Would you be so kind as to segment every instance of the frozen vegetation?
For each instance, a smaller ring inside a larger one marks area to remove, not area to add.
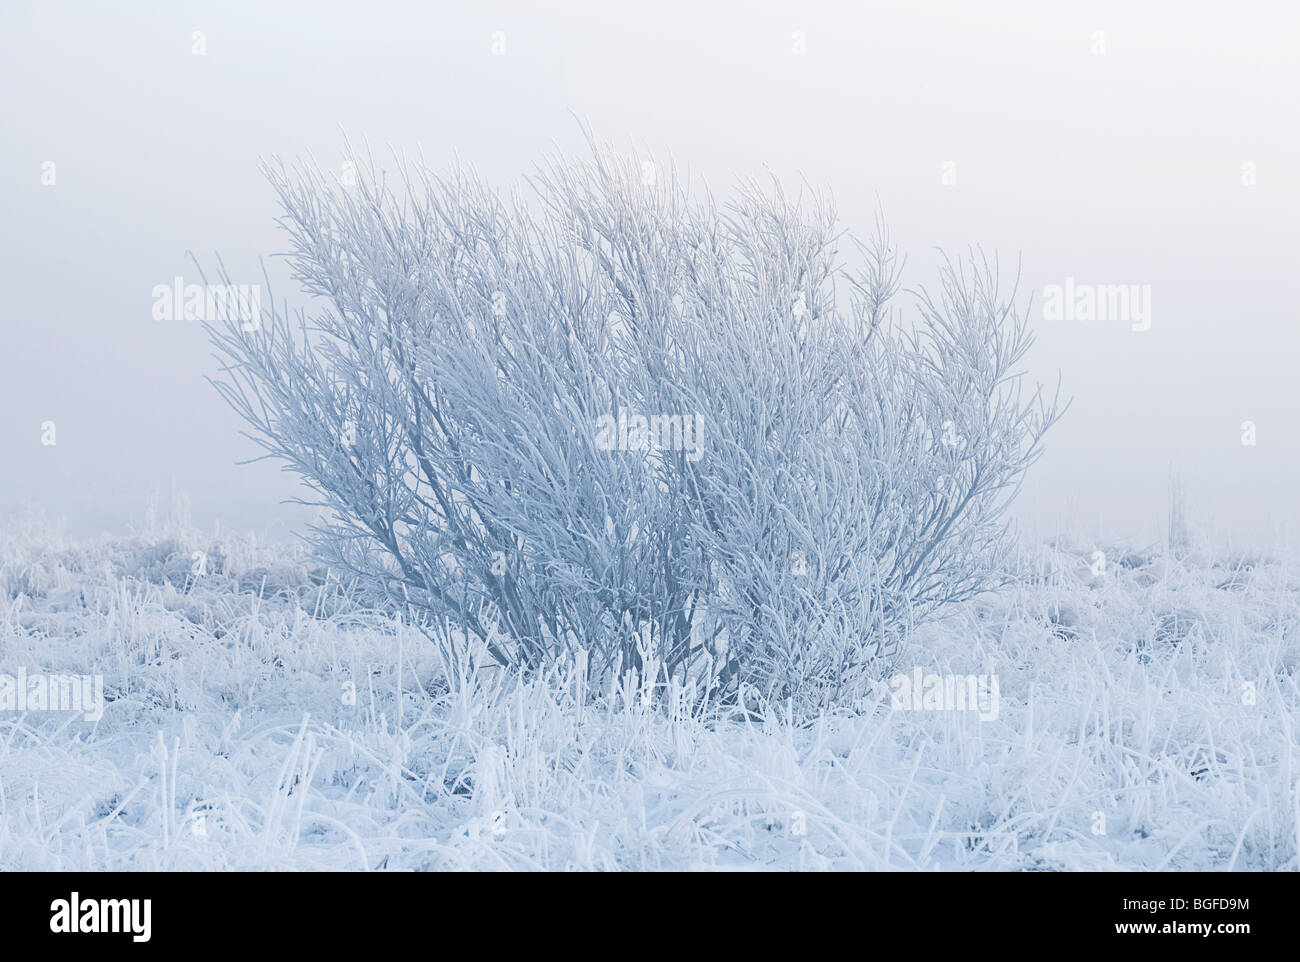
[[[349,187],[310,162],[265,167],[280,200],[291,277],[312,304],[296,316],[271,298],[255,324],[232,320],[208,326],[222,371],[213,383],[269,457],[300,478],[330,519],[312,531],[313,554],[350,576],[367,599],[422,626],[447,649],[454,633],[474,639],[504,668],[562,670],[582,659],[596,688],[627,671],[704,687],[732,704],[745,688],[802,710],[841,702],[886,671],[915,627],[999,584],[1011,539],[1004,513],[1063,407],[1021,369],[1033,339],[1025,309],[993,258],[944,259],[936,287],[901,292],[905,259],[881,219],[870,239],[858,240],[839,223],[829,197],[744,181],[725,202],[663,164],[593,145],[584,160],[554,159],[531,175],[527,190],[500,191],[463,169],[444,176],[397,156],[394,172],[354,153],[357,181]]]
[[[779,703],[696,712],[680,689],[643,689],[634,677],[613,690],[587,691],[571,667],[520,676],[464,649],[457,668],[420,632],[362,606],[347,585],[300,550],[244,537],[210,537],[173,518],[131,537],[74,544],[37,519],[11,517],[0,532],[0,674],[102,674],[105,706],[98,722],[65,711],[0,712],[0,869],[1003,869],[1298,869],[1300,566],[1274,557],[1059,543],[1021,549],[1009,588],[962,603],[910,638],[898,672],[997,678],[997,712],[897,709],[885,683],[866,699],[800,720]]]
[[[1180,520],[1167,548],[1016,540],[1005,512],[1062,406],[1020,370],[1033,338],[1014,289],[981,254],[944,262],[934,294],[917,288],[896,308],[904,261],[883,225],[862,244],[845,234],[825,198],[748,185],[722,205],[661,167],[595,150],[587,161],[546,165],[529,181],[536,194],[498,193],[464,171],[443,178],[405,162],[393,178],[368,163],[349,187],[311,165],[267,166],[281,204],[292,278],[314,302],[310,316],[268,307],[258,318],[209,327],[223,369],[214,383],[267,453],[304,482],[322,511],[303,549],[195,531],[182,510],[131,537],[72,544],[36,520],[11,520],[0,535],[0,869],[1297,869],[1297,567],[1289,557],[1228,555],[1189,543]],[[71,711],[62,694],[95,692],[89,710]]]

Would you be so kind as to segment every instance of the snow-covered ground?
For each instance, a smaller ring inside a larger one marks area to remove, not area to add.
[[[956,710],[900,710],[887,686],[857,709],[803,723],[768,705],[759,720],[701,719],[637,692],[589,693],[565,672],[521,684],[484,669],[477,683],[448,685],[437,649],[412,629],[362,608],[300,549],[236,538],[213,539],[177,524],[133,538],[73,543],[36,521],[12,519],[0,525],[0,675],[101,674],[106,706],[97,723],[68,712],[0,712],[0,869],[1177,869],[1298,869],[1300,566],[1277,558],[1132,551],[1088,544],[1026,548],[1016,585],[916,634],[899,668],[908,673],[997,676],[997,718]]]

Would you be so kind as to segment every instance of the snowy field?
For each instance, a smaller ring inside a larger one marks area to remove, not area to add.
[[[1024,550],[1015,585],[914,636],[897,669],[905,673],[997,677],[996,718],[965,710],[900,710],[887,686],[854,710],[801,723],[779,706],[760,706],[751,718],[694,718],[673,692],[586,692],[571,673],[515,684],[488,667],[473,681],[447,676],[436,648],[413,630],[357,606],[337,580],[298,549],[241,538],[214,538],[172,521],[131,538],[74,543],[40,522],[12,518],[0,525],[0,675],[102,675],[103,718],[53,711],[0,712],[0,870],[134,869],[1129,869],[1296,870],[1299,829],[1300,566],[1277,558],[1063,543]]]

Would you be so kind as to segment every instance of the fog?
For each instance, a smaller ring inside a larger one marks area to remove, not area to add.
[[[772,172],[791,183],[800,176],[835,195],[846,227],[868,231],[879,204],[909,257],[906,284],[933,282],[937,247],[959,255],[974,245],[999,256],[1008,284],[1017,275],[1038,336],[1029,371],[1075,399],[1023,490],[1016,512],[1031,532],[1070,530],[1140,542],[1160,537],[1171,472],[1182,479],[1191,526],[1246,545],[1296,537],[1293,487],[1300,476],[1296,236],[1300,208],[1296,7],[1288,4],[1185,4],[1144,11],[1114,2],[1067,10],[1048,4],[886,3],[603,4],[161,3],[106,9],[11,2],[0,7],[0,453],[0,512],[31,504],[80,532],[121,529],[141,519],[152,490],[185,492],[198,524],[287,531],[306,513],[283,503],[297,488],[273,463],[237,464],[258,452],[207,382],[216,369],[198,323],[153,319],[153,288],[197,276],[187,250],[209,266],[219,251],[235,277],[257,283],[260,258],[282,250],[273,195],[257,170],[260,157],[314,155],[324,167],[341,165],[344,134],[375,149],[421,150],[435,168],[458,156],[504,187],[554,149],[581,150],[580,117],[603,139],[671,156],[722,194],[735,176]],[[1084,307],[1071,291],[1133,285],[1132,317]]]

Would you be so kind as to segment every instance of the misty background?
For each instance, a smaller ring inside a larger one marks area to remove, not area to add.
[[[236,464],[259,452],[207,382],[216,369],[199,322],[153,320],[153,286],[200,279],[185,251],[209,267],[219,251],[237,282],[260,283],[259,258],[285,249],[273,194],[258,171],[259,158],[313,154],[323,167],[341,169],[344,133],[386,159],[388,144],[443,169],[457,155],[499,186],[515,183],[553,148],[581,152],[580,116],[600,138],[673,158],[722,195],[737,175],[802,176],[835,195],[844,226],[867,234],[879,203],[908,259],[906,286],[934,282],[935,246],[959,255],[975,244],[999,255],[1008,284],[1020,265],[1022,304],[1033,294],[1031,376],[1062,386],[1075,402],[1030,475],[1015,512],[1032,535],[1071,529],[1101,539],[1152,542],[1162,534],[1171,470],[1182,478],[1190,526],[1246,546],[1295,542],[1300,423],[1297,245],[1297,7],[1279,3],[1164,5],[1158,10],[1101,2],[1073,11],[1035,3],[539,3],[133,3],[107,8],[7,1],[0,13],[0,513],[35,505],[79,534],[122,530],[141,520],[152,491],[186,493],[199,526],[288,532],[309,513],[280,503],[298,490],[275,463]],[[1128,321],[1043,320],[1043,290],[1070,277],[1078,284],[1150,285],[1151,329],[1135,333]],[[1244,421],[1254,422],[1257,444],[1242,445]],[[46,421],[55,422],[57,444],[41,444]]]

